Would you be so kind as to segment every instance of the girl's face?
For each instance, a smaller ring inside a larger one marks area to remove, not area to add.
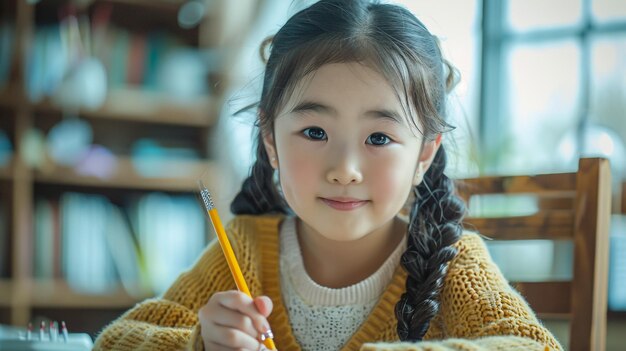
[[[424,143],[421,156],[422,136],[409,126],[404,108],[386,79],[376,71],[360,63],[334,63],[323,66],[300,81],[290,99],[278,113],[275,122],[274,135],[266,135],[264,143],[273,167],[278,169],[280,182],[287,203],[307,227],[329,239],[343,241],[356,240],[390,224],[405,203],[413,186],[417,184],[433,158],[440,140]]]

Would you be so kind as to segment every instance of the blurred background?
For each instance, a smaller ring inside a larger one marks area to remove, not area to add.
[[[190,266],[212,236],[195,196],[196,180],[202,177],[210,188],[224,221],[230,219],[229,204],[253,162],[251,136],[254,112],[233,116],[234,112],[258,100],[263,70],[258,48],[263,39],[276,32],[289,16],[314,1],[290,0],[3,0],[0,5],[0,323],[21,326],[41,320],[66,320],[72,330],[95,334],[107,323],[141,299],[162,293],[181,271]],[[619,0],[438,0],[395,0],[416,14],[441,41],[445,56],[460,70],[462,80],[451,95],[448,118],[457,128],[444,141],[452,157],[447,173],[456,178],[488,174],[523,174],[575,171],[580,156],[601,156],[610,159],[614,194],[611,234],[608,349],[618,350],[619,335],[626,333],[626,224],[622,185],[626,176],[626,2]],[[571,257],[572,246],[530,241],[514,249],[505,245],[490,245],[491,252],[507,277],[572,278],[563,260]],[[567,340],[567,326],[557,321],[549,324],[561,341]],[[516,202],[503,207],[525,206]],[[490,207],[502,209],[502,202]]]

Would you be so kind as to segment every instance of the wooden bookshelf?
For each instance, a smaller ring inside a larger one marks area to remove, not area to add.
[[[209,158],[211,153],[208,137],[220,114],[232,67],[221,67],[219,62],[211,67],[208,84],[212,89],[206,96],[183,101],[178,101],[154,89],[143,90],[143,83],[109,89],[105,104],[94,110],[71,111],[93,125],[94,143],[105,146],[115,154],[116,168],[107,179],[82,175],[72,168],[56,165],[48,157],[42,165],[35,167],[16,156],[8,166],[0,167],[0,181],[3,185],[0,200],[3,209],[7,211],[6,231],[9,235],[0,256],[9,258],[9,272],[0,277],[0,324],[24,326],[36,316],[78,314],[91,330],[72,329],[93,333],[106,324],[120,312],[149,296],[131,296],[120,286],[108,294],[94,295],[74,291],[62,278],[51,280],[34,280],[35,202],[39,199],[76,191],[101,195],[120,201],[120,195],[142,196],[150,191],[195,194],[197,179],[204,174],[213,179],[222,179],[221,166]],[[224,52],[223,57],[232,57],[254,19],[235,14],[236,8],[227,5],[227,0],[206,0],[206,15],[196,28],[185,29],[177,25],[177,12],[188,0],[93,0],[77,7],[78,14],[92,16],[97,6],[104,4],[113,6],[111,24],[128,32],[128,36],[148,34],[157,30],[177,39],[175,43],[215,52]],[[15,155],[23,155],[25,135],[35,128],[45,134],[64,117],[65,109],[47,98],[40,102],[30,102],[26,90],[25,70],[38,27],[58,23],[59,8],[69,4],[69,0],[32,3],[20,0],[6,0],[0,5],[3,15],[16,25],[10,82],[0,89],[0,111],[4,122],[0,125],[12,139]],[[170,158],[167,162],[168,171],[157,177],[146,177],[136,170],[130,151],[138,138],[163,138],[163,145],[191,148],[199,159]],[[235,26],[223,22],[225,18],[240,20]],[[224,66],[230,62],[222,59]]]
[[[104,2],[115,4],[127,4],[147,6],[156,7],[170,11],[174,11],[178,9],[182,5],[187,1],[185,0],[104,0]]]
[[[207,128],[214,124],[218,118],[216,105],[220,103],[215,98],[207,97],[190,101],[179,101],[173,100],[161,94],[148,92],[138,89],[118,89],[109,92],[105,104],[96,110],[89,110],[85,109],[78,111],[79,116],[90,119],[104,119],[117,120],[121,122],[130,121]],[[62,109],[49,101],[45,101],[34,106],[35,113],[61,113]]]
[[[105,294],[93,294],[81,293],[74,290],[63,280],[43,280],[29,279],[16,282],[9,280],[4,280],[0,281],[0,307],[5,307],[10,306],[17,300],[22,304],[27,304],[35,308],[53,307],[58,308],[128,308],[145,299],[152,296],[147,293],[137,296],[130,295],[124,288],[120,286]]]
[[[218,179],[219,175],[219,171],[217,165],[211,161],[198,161],[176,160],[166,161],[168,166],[179,169],[186,169],[184,177],[156,178],[152,178],[141,176],[136,170],[132,160],[127,157],[121,157],[117,159],[116,171],[110,178],[99,178],[91,176],[84,176],[76,173],[75,169],[66,167],[56,166],[52,169],[47,171],[36,171],[34,174],[34,182],[42,184],[67,185],[87,187],[108,188],[138,190],[168,191],[175,192],[194,192],[197,188],[196,182],[204,172],[208,172],[211,179]]]
[[[24,290],[30,292],[30,306],[35,307],[91,308],[128,308],[139,302],[151,296],[147,294],[140,296],[131,296],[121,286],[106,294],[87,294],[74,291],[65,281],[61,280],[42,281],[30,280],[25,283]]]

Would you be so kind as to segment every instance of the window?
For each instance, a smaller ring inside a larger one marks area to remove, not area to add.
[[[614,176],[625,176],[619,162],[625,163],[623,145],[626,135],[626,31],[626,2],[615,0],[554,0],[549,2],[538,0],[483,0],[483,42],[480,134],[482,160],[481,165],[489,173],[520,173],[556,171],[576,168],[578,155],[606,155],[614,165]]]

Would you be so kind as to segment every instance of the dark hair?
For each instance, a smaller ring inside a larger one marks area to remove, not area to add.
[[[455,69],[443,59],[437,40],[413,14],[399,6],[364,0],[322,0],[292,16],[274,37],[265,41],[260,52],[265,53],[266,43],[270,47],[259,106],[256,154],[257,158],[249,176],[231,205],[233,214],[289,213],[290,209],[278,190],[273,177],[274,173],[263,144],[263,133],[273,133],[275,113],[289,99],[294,87],[302,77],[328,63],[351,62],[363,63],[380,72],[397,90],[398,97],[414,111],[404,115],[418,117],[409,119],[423,135],[425,140],[432,140],[436,135],[452,128],[445,122],[447,93],[455,83]],[[439,296],[448,263],[456,254],[453,244],[459,240],[462,232],[461,220],[465,211],[464,203],[456,197],[452,180],[445,176],[446,154],[441,146],[421,184],[413,189],[416,195],[409,218],[407,249],[402,256],[401,261],[408,274],[405,292],[396,306],[397,329],[400,340],[414,341],[421,340],[427,331],[430,321],[439,311]]]

